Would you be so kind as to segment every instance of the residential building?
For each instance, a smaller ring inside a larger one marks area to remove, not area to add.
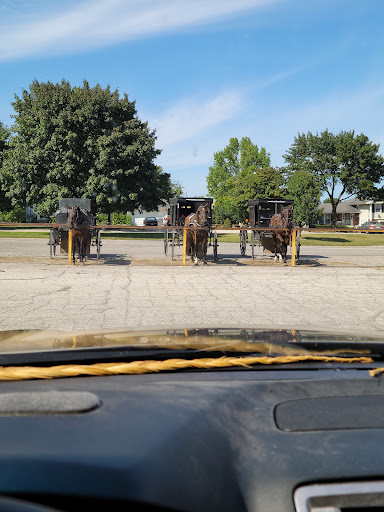
[[[360,200],[355,197],[339,203],[337,207],[337,223],[347,226],[356,227],[368,221],[374,221],[384,223],[384,203],[370,200]],[[331,217],[332,207],[331,203],[323,203],[318,206],[322,211],[322,218],[318,224],[331,225]]]

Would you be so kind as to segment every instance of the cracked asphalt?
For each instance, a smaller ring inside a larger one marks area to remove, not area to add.
[[[51,260],[47,255],[47,247],[42,248],[42,240],[22,240],[7,244],[3,238],[0,242],[0,329],[50,329],[72,331],[148,326],[187,327],[191,326],[288,328],[363,331],[384,331],[384,254],[368,250],[361,255],[350,255],[351,261],[338,252],[332,258],[324,248],[309,248],[298,266],[294,267],[271,263],[270,259],[258,254],[258,262],[226,256],[217,264],[211,262],[206,266],[182,266],[180,257],[172,264],[163,264],[162,244],[155,243],[157,253],[152,254],[146,242],[141,242],[141,254],[145,253],[144,261],[136,257],[124,241],[104,241],[104,255],[99,262],[92,258],[84,265],[68,266],[63,255]],[[29,242],[30,253],[25,254],[25,242]],[[321,264],[325,258],[328,264]]]

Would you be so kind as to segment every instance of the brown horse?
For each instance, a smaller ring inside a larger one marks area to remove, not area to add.
[[[196,228],[186,230],[185,237],[186,235],[186,254],[191,256],[191,260],[195,262],[195,265],[198,265],[198,256],[201,256],[204,264],[207,264],[206,260],[206,256],[208,244],[208,233],[210,225],[210,211],[207,203],[203,205],[200,205],[196,212],[197,213],[190,214],[185,220],[185,226],[191,228]]]
[[[91,228],[95,223],[93,215],[85,209],[76,206],[72,208],[68,208],[68,216],[67,223],[73,237],[72,250],[72,260],[75,265],[75,255],[77,250],[80,260],[84,264],[86,257],[86,252],[92,236],[91,232]]]
[[[278,255],[282,258],[284,263],[286,264],[286,260],[287,248],[290,242],[290,239],[292,227],[292,219],[291,221],[293,206],[291,205],[284,207],[282,204],[281,209],[281,213],[273,215],[270,221],[270,228],[274,228],[277,231],[272,231],[272,236],[274,248],[274,260],[277,261]]]

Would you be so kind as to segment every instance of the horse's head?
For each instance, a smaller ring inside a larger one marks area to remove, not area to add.
[[[73,229],[74,225],[80,223],[78,222],[80,218],[81,212],[79,207],[75,206],[76,207],[69,208],[68,211],[68,218],[67,222],[71,229],[72,227]]]
[[[206,227],[210,225],[210,219],[211,221],[209,206],[208,208],[208,203],[199,206],[196,213],[196,218],[197,224],[201,226],[202,227]]]

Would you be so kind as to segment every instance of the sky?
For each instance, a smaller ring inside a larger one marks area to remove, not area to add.
[[[372,142],[380,145],[380,153],[384,155],[384,31],[382,27],[384,16],[384,2],[380,0],[70,0],[63,2],[52,0],[0,0],[0,121],[11,126],[15,93],[18,97],[34,80],[58,82],[64,79],[76,87],[86,80],[92,85],[109,86],[136,101],[138,116],[157,132],[157,147],[163,151],[156,162],[182,185],[186,196],[207,195],[206,178],[216,152],[224,149],[232,137],[247,137],[270,153],[272,166],[284,165],[284,155],[298,133],[351,130],[367,135]]]

